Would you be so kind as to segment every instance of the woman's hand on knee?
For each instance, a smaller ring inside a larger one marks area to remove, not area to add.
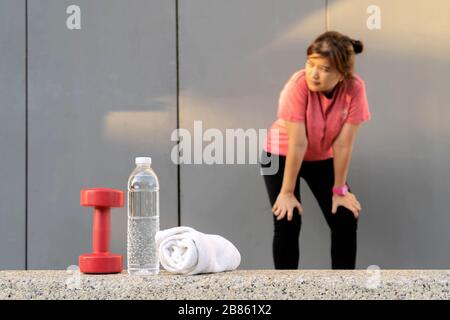
[[[296,207],[301,215],[303,211],[301,204],[297,199],[293,193],[280,193],[277,198],[275,203],[272,209],[273,214],[277,217],[277,220],[281,220],[287,215],[288,222],[292,220],[294,210]]]
[[[344,196],[341,196],[333,195],[332,200],[332,214],[336,214],[338,206],[343,206],[348,209],[354,214],[355,218],[358,218],[362,208],[356,197],[353,193],[349,192]]]

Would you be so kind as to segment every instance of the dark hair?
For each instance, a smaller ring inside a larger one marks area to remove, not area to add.
[[[351,39],[351,38],[336,31],[327,31],[317,37],[307,49],[307,55],[318,54],[324,57],[328,57],[332,66],[336,68],[339,73],[343,75],[345,79],[349,79],[353,76],[355,60],[355,55],[363,52],[364,47],[362,41]]]

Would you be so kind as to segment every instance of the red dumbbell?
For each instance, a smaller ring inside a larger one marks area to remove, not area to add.
[[[114,273],[118,273],[122,272],[122,256],[109,253],[110,231],[110,207],[124,207],[124,193],[123,191],[106,188],[95,188],[90,189],[81,190],[80,195],[80,205],[85,206],[94,207],[93,240],[93,254],[84,254],[79,256],[79,264],[80,272],[85,273],[101,274]]]

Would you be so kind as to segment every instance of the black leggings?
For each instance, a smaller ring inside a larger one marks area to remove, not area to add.
[[[294,194],[301,203],[300,184],[300,176],[304,179],[310,188],[314,196],[317,200],[322,212],[331,231],[331,255],[332,269],[355,269],[357,240],[357,220],[351,211],[343,206],[339,206],[335,214],[331,214],[332,206],[332,188],[334,184],[334,171],[333,158],[323,160],[315,161],[303,161],[301,167],[297,180]],[[299,260],[299,236],[302,222],[297,208],[295,207],[292,220],[288,221],[286,216],[280,220],[276,220],[276,216],[272,214],[274,221],[273,256],[276,269],[297,269]],[[279,162],[279,168],[275,175],[263,175],[272,208],[281,189],[284,172],[286,157],[281,155],[276,155],[263,151],[262,159],[267,159],[271,157],[272,161],[266,164],[261,164],[262,168],[269,168],[275,159],[272,157],[277,157]]]

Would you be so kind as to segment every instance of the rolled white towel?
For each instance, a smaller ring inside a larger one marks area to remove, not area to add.
[[[219,272],[236,269],[239,265],[241,260],[241,256],[238,250],[231,242],[219,235],[205,234],[190,227],[175,227],[169,229],[158,231],[155,238],[161,264],[169,272],[192,275],[194,274]]]

